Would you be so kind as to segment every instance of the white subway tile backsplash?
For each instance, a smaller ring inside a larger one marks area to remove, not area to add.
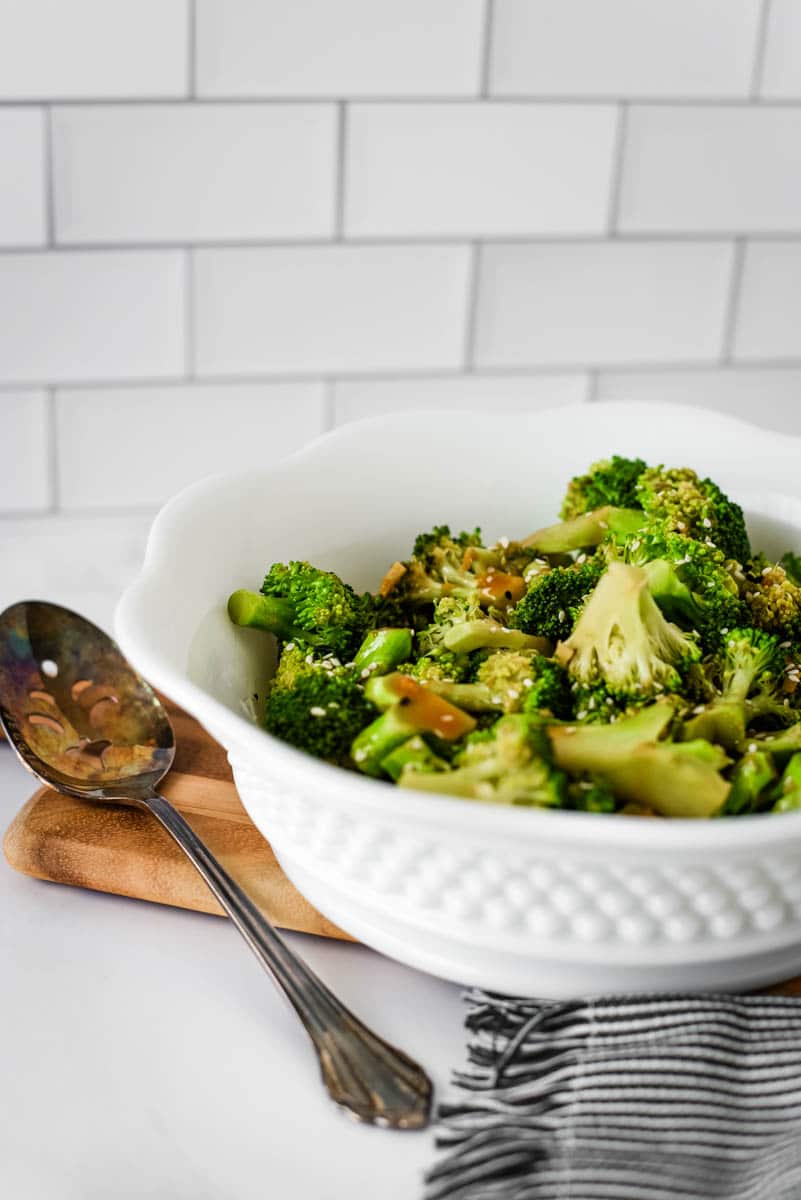
[[[289,4],[284,0],[197,0],[197,71],[200,96],[294,96],[307,97],[476,95],[479,86],[484,18],[484,0],[298,0]]]
[[[334,421],[338,424],[386,413],[419,409],[423,411],[435,409],[491,411],[496,412],[524,411],[581,403],[588,398],[589,378],[587,373],[576,372],[567,374],[553,373],[538,375],[464,375],[452,377],[429,377],[339,380],[334,386]]]
[[[336,113],[334,105],[201,105],[81,106],[56,109],[53,116],[56,235],[63,243],[321,237],[333,233],[336,161]]]
[[[735,97],[748,95],[755,51],[761,0],[591,0],[498,0],[493,7],[492,53],[490,77],[491,92],[500,95],[650,97]]]
[[[198,373],[205,376],[246,374],[255,372],[304,373],[419,368],[452,368],[461,367],[466,313],[469,253],[467,246],[408,245],[400,246],[343,246],[242,249],[206,249],[195,252],[196,357]]]
[[[210,473],[271,465],[323,431],[324,391],[323,383],[284,383],[256,385],[212,385],[75,389],[58,390],[56,401],[58,464],[62,507],[66,509],[130,507],[159,504],[188,484]]]
[[[346,170],[346,233],[355,236],[587,233],[604,231],[607,219],[617,117],[614,106],[487,104],[356,104],[349,110]]]
[[[714,360],[720,352],[732,253],[731,246],[724,242],[670,243],[627,243],[618,241],[529,245],[520,243],[483,246],[480,261],[475,359],[479,367],[666,362]]]
[[[0,99],[121,97],[162,97],[186,95],[188,75],[188,22],[189,0],[130,0],[111,3],[105,0],[0,0]]]
[[[801,358],[801,242],[768,241],[747,243],[745,251],[732,356],[738,359]]]
[[[179,376],[184,367],[184,259],[178,251],[152,251],[148,252],[20,253],[0,255],[0,382],[38,382]]]
[[[801,5],[798,0],[768,0],[768,19],[761,84],[761,96],[771,99],[801,98]]]
[[[770,107],[633,107],[629,115],[620,206],[619,228],[623,233],[686,232],[710,233],[796,230],[801,222],[801,109]]]
[[[44,243],[47,235],[46,223],[44,113],[40,109],[13,108],[0,110],[0,160],[3,182],[0,188],[0,246],[25,245],[31,246]]]
[[[113,612],[122,590],[140,571],[151,515],[126,515],[74,517],[61,514],[53,517],[44,516],[0,521],[0,611],[11,604],[32,596],[61,604],[78,612],[113,634]]]
[[[797,435],[801,434],[801,369],[789,368],[756,369],[748,368],[731,369],[727,368],[695,371],[601,372],[598,379],[596,396],[599,401],[645,402],[682,404],[720,410],[761,426]]]
[[[4,450],[0,472],[0,513],[45,510],[50,504],[48,407],[47,396],[43,391],[0,391],[0,428]],[[3,561],[2,574],[7,564]]]

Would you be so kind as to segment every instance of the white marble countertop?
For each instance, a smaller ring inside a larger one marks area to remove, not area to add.
[[[432,1133],[394,1133],[354,1125],[335,1109],[319,1084],[315,1057],[297,1020],[226,920],[32,880],[15,873],[0,859],[0,1058],[5,1082],[0,1090],[0,1194],[20,1200],[245,1200],[335,1200],[379,1196],[384,1200],[417,1200],[422,1191],[422,1172],[435,1158]],[[452,1067],[462,1062],[465,1041],[459,988],[402,966],[364,948],[301,935],[287,937],[344,1000],[379,1031],[424,1063],[441,1095]],[[0,743],[0,824],[5,829],[34,782]]]

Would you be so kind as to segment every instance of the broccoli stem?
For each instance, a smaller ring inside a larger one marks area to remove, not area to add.
[[[354,659],[354,667],[357,672],[369,671],[371,674],[379,676],[391,671],[399,664],[408,660],[412,653],[412,633],[410,629],[396,628],[379,628],[367,634]]]
[[[289,639],[293,636],[294,624],[294,613],[292,605],[288,601],[239,588],[230,595],[227,606],[228,615],[232,622],[242,627],[255,628],[270,632],[282,639]]]
[[[770,755],[758,750],[746,754],[737,765],[732,774],[731,781],[732,786],[724,808],[726,814],[734,815],[756,811],[760,804],[760,799],[765,791],[777,778],[777,773]]]
[[[780,795],[774,806],[773,811],[783,812],[801,809],[801,753],[796,753],[790,759],[784,771],[779,785]]]
[[[610,536],[623,537],[636,533],[644,525],[645,517],[641,510],[615,508],[611,506],[605,506],[596,510],[539,530],[522,540],[521,545],[529,547],[542,554],[566,553],[597,546]]]
[[[642,744],[656,742],[665,733],[674,717],[675,707],[667,701],[659,701],[639,710],[635,715],[622,718],[612,725],[549,725],[547,730],[556,764],[572,774],[593,773],[618,764]]]
[[[383,759],[415,733],[432,733],[446,741],[456,740],[475,729],[476,722],[471,716],[441,698],[409,676],[398,673],[369,680],[365,690],[368,699],[386,710],[356,736],[351,747],[352,759],[365,774],[380,776],[383,772]]]
[[[478,619],[455,624],[446,631],[443,638],[443,643],[447,649],[457,653],[468,653],[475,650],[487,648],[494,649],[533,650],[548,655],[552,648],[550,643],[544,638],[526,634],[518,630],[508,628],[495,621]]]
[[[419,773],[430,773],[446,771],[450,768],[447,762],[435,754],[420,735],[415,735],[400,745],[383,759],[381,765],[383,770],[396,783],[404,770]]]

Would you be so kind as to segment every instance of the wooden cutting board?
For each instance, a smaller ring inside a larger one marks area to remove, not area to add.
[[[225,914],[197,872],[156,820],[142,810],[83,802],[41,787],[18,814],[5,834],[3,850],[11,867],[32,877],[219,915]],[[165,700],[175,732],[177,749],[174,768],[163,781],[162,792],[179,810],[241,886],[274,924],[286,929],[351,940],[310,905],[284,875],[270,847],[249,818],[238,797],[224,750],[189,716]]]

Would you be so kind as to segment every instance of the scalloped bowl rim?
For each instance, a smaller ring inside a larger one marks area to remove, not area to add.
[[[166,558],[176,518],[221,487],[256,478],[267,483],[277,470],[314,458],[319,449],[353,437],[356,429],[372,428],[382,432],[424,419],[430,425],[433,413],[423,409],[362,419],[322,434],[271,467],[212,474],[188,486],[167,501],[152,522],[141,572],[121,596],[114,617],[115,633],[124,653],[150,682],[205,725],[212,727],[214,736],[251,758],[271,757],[330,793],[340,787],[348,788],[348,802],[390,815],[418,816],[428,825],[458,826],[480,832],[568,841],[577,847],[591,843],[594,848],[638,850],[656,854],[663,850],[717,851],[743,848],[744,839],[754,847],[774,844],[780,827],[782,838],[801,837],[801,813],[747,815],[722,821],[675,818],[660,822],[638,821],[626,816],[488,805],[458,797],[397,789],[394,785],[345,771],[300,752],[238,714],[163,660],[149,642],[147,626],[140,620],[139,601],[158,581],[159,569]],[[763,440],[767,444],[796,444],[801,463],[801,438],[767,430],[742,419],[694,406],[673,404],[598,403],[591,406],[614,415],[652,414],[660,409]],[[449,410],[436,416],[479,424],[488,418],[471,410]],[[586,416],[587,405],[575,405],[534,412],[537,418],[547,417],[549,410],[563,419],[571,410]],[[523,414],[504,414],[512,423]]]

